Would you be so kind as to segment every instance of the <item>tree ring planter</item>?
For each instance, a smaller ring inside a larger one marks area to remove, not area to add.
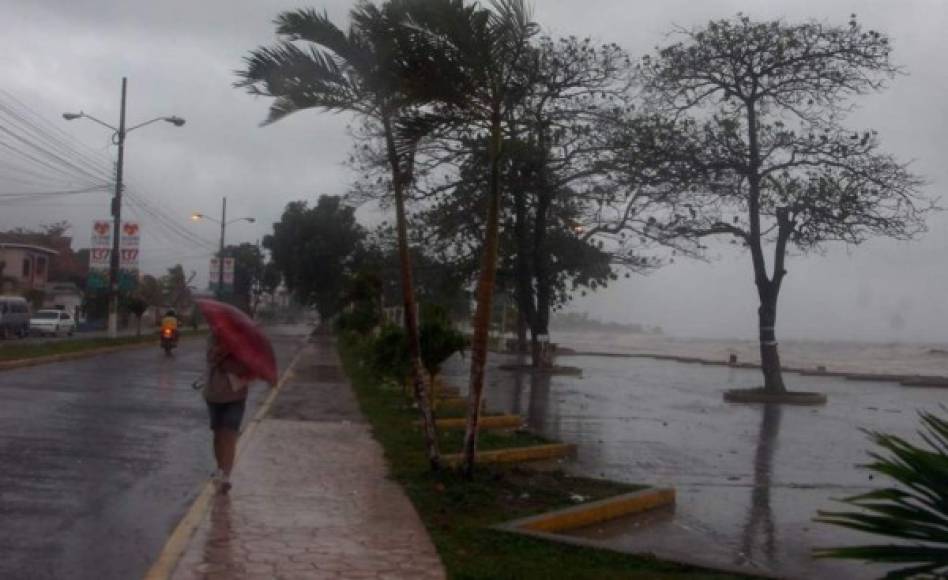
[[[808,406],[824,405],[828,401],[825,394],[815,392],[789,391],[781,393],[775,393],[759,388],[752,389],[737,389],[725,391],[723,397],[725,401],[735,403],[782,404]]]
[[[535,367],[531,365],[526,365],[508,364],[506,365],[500,365],[498,368],[505,371],[522,372],[540,375],[554,375],[577,376],[582,376],[582,368],[570,366],[564,366],[556,365],[540,367]]]

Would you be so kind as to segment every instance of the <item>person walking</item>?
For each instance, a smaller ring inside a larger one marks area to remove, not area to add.
[[[248,376],[248,370],[211,334],[208,339],[207,359],[207,375],[203,391],[209,414],[210,428],[213,432],[213,447],[217,468],[214,475],[214,481],[219,493],[226,494],[232,487],[230,478],[235,462],[237,443],[248,394],[249,379],[242,378]]]

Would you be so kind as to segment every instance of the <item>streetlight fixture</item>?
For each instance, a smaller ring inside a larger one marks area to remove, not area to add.
[[[185,125],[185,119],[175,116],[168,116],[158,117],[130,127],[126,127],[126,108],[127,78],[123,76],[122,81],[120,116],[119,127],[115,127],[82,111],[78,113],[63,113],[63,118],[68,121],[85,118],[107,128],[113,132],[112,140],[118,147],[115,193],[112,202],[111,213],[113,217],[113,236],[110,260],[110,279],[108,329],[109,337],[117,337],[118,289],[118,281],[120,262],[120,255],[121,208],[122,200],[124,152],[125,137],[128,133],[134,130],[158,121],[165,121],[179,127]]]
[[[244,221],[252,224],[256,221],[254,217],[244,217],[238,218],[228,221],[226,219],[226,195],[222,200],[222,216],[220,220],[204,214],[196,212],[191,215],[192,221],[208,220],[219,224],[221,228],[219,256],[219,267],[217,291],[216,294],[218,299],[222,298],[223,294],[224,255],[226,226],[237,222]]]

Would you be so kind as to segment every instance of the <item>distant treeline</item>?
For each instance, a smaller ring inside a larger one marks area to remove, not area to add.
[[[553,315],[550,324],[552,329],[563,331],[573,331],[571,330],[642,334],[663,334],[662,326],[651,326],[635,323],[624,324],[615,322],[605,322],[590,318],[586,312],[581,313],[558,313]]]

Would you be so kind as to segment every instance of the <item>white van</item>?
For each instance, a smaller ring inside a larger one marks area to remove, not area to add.
[[[29,303],[23,297],[4,296],[0,296],[0,338],[6,339],[12,336],[17,336],[24,337],[28,335],[30,330],[29,326],[30,316],[30,312]]]

